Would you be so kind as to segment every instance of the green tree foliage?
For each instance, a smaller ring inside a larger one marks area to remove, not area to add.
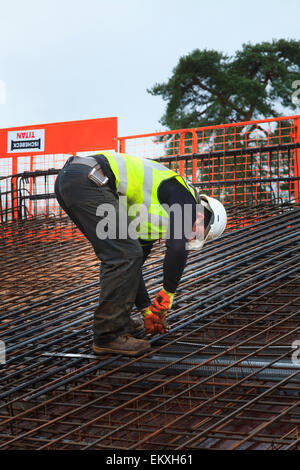
[[[166,83],[157,84],[147,92],[155,96],[161,96],[167,103],[166,112],[159,121],[169,129],[189,128],[254,120],[280,116],[280,111],[284,114],[291,114],[297,107],[291,98],[295,90],[292,86],[293,82],[300,79],[300,41],[279,39],[258,44],[245,44],[232,57],[214,50],[195,50],[186,56],[181,57],[170,78]],[[209,157],[199,163],[197,174],[198,182],[213,182],[214,196],[218,190],[223,191],[221,182],[218,187],[215,181],[232,180],[240,181],[245,178],[258,179],[292,175],[291,162],[294,158],[287,158],[287,154],[283,155],[258,152],[254,154],[229,157]],[[197,131],[199,152],[221,151],[239,148],[291,142],[291,122],[282,120],[275,128],[267,130],[263,126],[257,125],[247,126],[243,125],[231,128],[210,129]],[[254,198],[259,200],[268,193],[270,198],[278,198],[290,183],[276,183],[259,181],[255,184],[246,187],[238,184],[226,189],[226,201],[251,202]],[[192,153],[192,135],[189,131],[184,138],[184,147],[180,149],[180,134],[165,136],[166,154]],[[187,173],[192,174],[191,161],[185,163]]]
[[[220,124],[279,116],[278,105],[289,110],[295,110],[296,106],[292,101],[291,97],[293,92],[292,83],[300,77],[300,41],[280,39],[253,45],[247,43],[231,57],[215,50],[195,50],[189,54],[180,58],[178,65],[174,68],[172,76],[166,83],[156,84],[148,92],[155,96],[161,96],[167,103],[166,111],[159,122],[170,129],[186,128]]]

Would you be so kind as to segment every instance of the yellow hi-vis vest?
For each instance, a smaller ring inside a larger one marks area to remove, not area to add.
[[[194,189],[192,186],[175,172],[160,164],[150,159],[109,151],[104,151],[100,153],[105,156],[115,177],[118,196],[126,196],[127,211],[130,221],[139,216],[140,222],[136,230],[138,237],[143,240],[156,240],[163,237],[167,232],[169,217],[167,212],[160,203],[157,195],[159,186],[161,182],[168,179],[175,178],[189,191],[196,201]],[[147,213],[145,218],[145,208]],[[143,205],[143,211],[140,210]]]

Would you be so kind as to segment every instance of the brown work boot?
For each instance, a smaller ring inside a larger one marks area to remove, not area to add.
[[[126,333],[127,333],[133,336],[136,335],[137,335],[143,331],[144,327],[144,322],[143,320],[139,318],[135,319],[134,318],[130,318],[128,323],[126,327],[125,328]]]
[[[128,334],[125,334],[118,337],[114,340],[108,343],[106,343],[101,346],[93,345],[93,351],[97,354],[103,354],[107,353],[118,354],[122,354],[130,356],[138,356],[147,352],[150,351],[151,347],[150,343],[148,341],[134,338]]]

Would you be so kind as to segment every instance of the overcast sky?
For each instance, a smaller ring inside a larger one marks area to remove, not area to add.
[[[167,81],[180,57],[197,48],[216,49],[230,54],[249,41],[253,43],[275,39],[299,39],[300,0],[292,0],[185,0],[1,0],[0,21],[0,80],[2,84],[2,102],[0,96],[0,128],[5,127],[101,117],[117,116],[119,120],[119,135],[125,135],[163,130],[158,121],[164,112],[165,104],[160,97],[153,97],[145,91],[157,82]],[[6,97],[3,101],[3,84],[5,84]]]

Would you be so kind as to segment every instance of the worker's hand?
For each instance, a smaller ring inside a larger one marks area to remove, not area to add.
[[[166,331],[166,325],[165,321],[166,313],[164,314],[156,314],[151,311],[149,307],[142,312],[144,319],[144,325],[146,332],[146,334],[151,334],[153,335],[158,333],[163,335]]]
[[[171,308],[174,296],[174,293],[169,293],[163,288],[156,296],[151,306],[143,311],[144,323],[145,329],[147,334],[158,334],[156,333],[164,334],[167,329],[166,317],[167,311]]]
[[[156,296],[153,302],[150,307],[149,307],[152,313],[158,315],[165,315],[170,308],[171,308],[173,300],[175,294],[173,293],[168,292],[164,289],[162,289]]]

